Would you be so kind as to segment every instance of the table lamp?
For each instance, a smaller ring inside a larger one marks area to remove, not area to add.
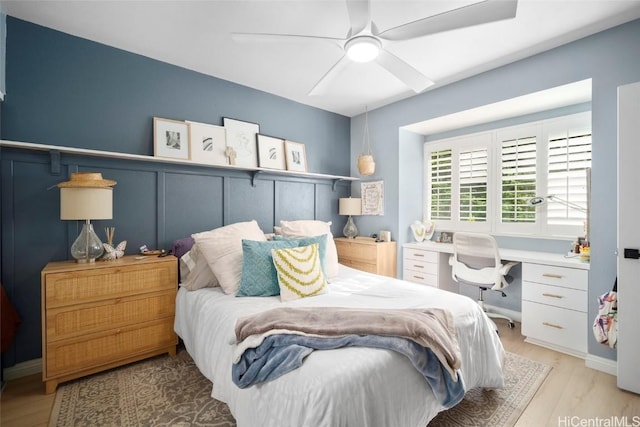
[[[60,193],[60,220],[81,220],[85,221],[78,237],[71,247],[71,253],[78,263],[93,262],[102,255],[104,249],[101,241],[94,231],[90,220],[95,219],[112,219],[112,187],[117,182],[103,179],[101,173],[86,172],[82,173],[72,173],[70,181],[59,183]]]
[[[348,216],[348,219],[343,231],[344,236],[348,238],[354,238],[357,236],[358,232],[357,228],[351,216],[357,215],[361,215],[362,210],[361,205],[361,198],[339,198],[339,215]]]

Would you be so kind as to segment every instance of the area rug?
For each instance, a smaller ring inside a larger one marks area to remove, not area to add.
[[[210,397],[211,384],[199,371],[185,350],[181,348],[175,358],[160,356],[63,384],[58,389],[49,423],[49,427],[90,426],[169,426],[191,427],[200,426],[227,427],[236,425],[227,405]],[[505,366],[506,388],[499,390],[471,390],[457,406],[438,415],[427,427],[456,426],[480,426],[503,427],[513,426],[550,371],[550,367],[512,353],[507,353]]]

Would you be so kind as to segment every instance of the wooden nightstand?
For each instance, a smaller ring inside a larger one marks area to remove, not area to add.
[[[397,242],[376,242],[371,239],[361,239],[335,238],[339,262],[344,265],[365,271],[395,278],[397,277]]]
[[[41,273],[43,380],[46,384],[46,393],[53,393],[59,383],[163,353],[176,354],[177,337],[173,329],[177,288],[177,259],[173,256],[162,257],[150,256],[140,259],[135,256],[126,256],[118,260],[79,264],[73,261],[53,262],[47,264]]]

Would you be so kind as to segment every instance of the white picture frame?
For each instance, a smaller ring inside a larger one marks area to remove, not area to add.
[[[286,170],[286,164],[284,146],[284,140],[279,138],[259,134],[257,135],[258,151],[259,167],[280,170]]]
[[[189,128],[189,133],[190,159],[195,162],[214,165],[228,165],[228,158],[225,153],[226,145],[226,129],[221,126],[189,121],[187,121]]]
[[[286,166],[287,170],[291,171],[300,172],[307,172],[307,162],[306,157],[305,144],[288,140],[285,140],[285,148]]]
[[[384,190],[383,181],[374,181],[370,182],[361,182],[362,215],[384,215]]]
[[[246,122],[224,117],[223,122],[226,132],[226,141],[227,147],[232,147],[235,151],[235,165],[241,167],[254,168],[258,167],[257,150],[257,135],[259,132],[259,125],[254,123]]]
[[[188,160],[190,159],[189,140],[189,127],[186,122],[176,120],[153,117],[154,139],[154,157],[161,157]]]

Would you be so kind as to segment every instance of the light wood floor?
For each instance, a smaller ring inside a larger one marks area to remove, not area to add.
[[[617,389],[615,377],[586,367],[583,360],[526,343],[520,334],[520,325],[516,323],[516,329],[510,330],[504,325],[499,325],[502,340],[506,350],[551,365],[553,369],[517,423],[517,427],[542,426],[566,427],[586,425],[606,426],[604,425],[640,426],[640,396]],[[4,427],[19,427],[46,426],[54,399],[55,394],[45,395],[40,374],[9,381],[2,393],[0,411],[0,425]],[[626,424],[603,421],[591,421],[597,418],[601,420],[627,416]]]

